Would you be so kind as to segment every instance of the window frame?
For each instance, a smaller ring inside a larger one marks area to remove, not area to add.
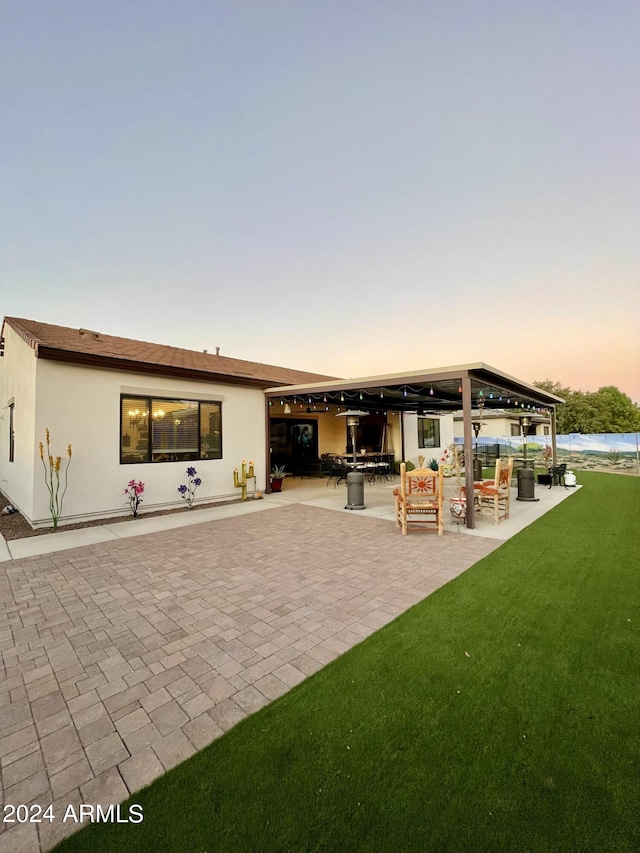
[[[433,449],[441,447],[441,442],[440,419],[431,417],[418,416],[418,449]],[[433,444],[425,444],[425,436],[424,423],[428,421],[433,425]]]
[[[170,397],[158,395],[143,395],[132,393],[121,393],[119,399],[119,464],[123,465],[138,464],[161,464],[167,462],[173,462],[221,460],[223,456],[222,400],[200,399],[191,399],[184,397]],[[197,404],[197,449],[193,457],[178,459],[167,459],[153,458],[153,419],[151,415],[153,404],[160,402]],[[147,442],[146,459],[123,459],[124,417],[123,404],[124,400],[134,401],[144,407],[148,413],[147,418]],[[220,444],[219,455],[202,457],[202,406],[217,406],[219,411],[220,429]]]

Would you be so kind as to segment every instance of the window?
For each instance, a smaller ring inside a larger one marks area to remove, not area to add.
[[[9,462],[14,462],[14,449],[15,445],[14,426],[14,403],[10,403],[9,406]]]
[[[180,461],[190,461],[200,459],[222,459],[221,403],[187,400],[126,396],[121,397],[120,463]]]
[[[548,426],[544,426],[543,429],[543,433],[546,437],[547,436],[550,434],[550,429]]]
[[[521,436],[522,432],[520,425],[512,423],[510,426],[511,430],[511,436]]]
[[[440,446],[440,425],[439,420],[427,418],[418,418],[418,444],[419,448],[434,448]]]

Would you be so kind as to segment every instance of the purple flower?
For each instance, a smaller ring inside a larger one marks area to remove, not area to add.
[[[193,467],[189,467],[186,472],[189,477],[194,477],[197,473],[196,469]]]
[[[183,495],[187,492],[187,486],[185,485],[181,485],[178,487],[178,491]]]
[[[201,482],[201,478],[197,477],[194,480],[194,485],[196,486],[200,486],[202,481]]]

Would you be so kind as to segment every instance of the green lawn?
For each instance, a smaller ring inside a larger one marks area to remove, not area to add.
[[[612,851],[640,851],[640,479],[581,472],[583,489],[479,563],[273,704],[239,724],[224,737],[131,799],[145,806],[142,825],[92,826],[55,848],[60,851],[122,851],[216,853],[223,851],[505,851]]]

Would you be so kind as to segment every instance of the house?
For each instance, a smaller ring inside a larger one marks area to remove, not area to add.
[[[0,344],[0,489],[34,527],[50,525],[49,501],[38,444],[45,441],[45,428],[50,430],[52,456],[62,456],[65,468],[67,444],[73,445],[61,524],[112,516],[125,512],[123,489],[132,478],[145,482],[144,509],[185,505],[177,489],[186,479],[186,467],[194,466],[203,483],[197,493],[199,501],[239,496],[233,485],[233,472],[243,459],[255,460],[257,483],[265,485],[264,389],[270,386],[324,380],[327,376],[183,349],[131,340],[84,329],[75,329],[8,316],[3,323]]]
[[[472,453],[471,403],[485,393],[488,408],[505,393],[527,413],[551,412],[552,433],[555,425],[554,407],[563,400],[482,363],[375,376],[343,379],[213,354],[127,339],[81,328],[76,329],[7,316],[0,337],[0,489],[34,527],[50,526],[49,497],[38,447],[50,430],[52,455],[63,457],[62,470],[69,480],[60,524],[127,514],[124,489],[130,480],[145,482],[143,511],[184,505],[177,488],[186,482],[186,467],[194,467],[202,482],[197,492],[197,503],[239,496],[232,475],[243,459],[255,461],[256,488],[269,490],[271,463],[286,464],[293,473],[310,473],[326,454],[353,453],[352,434],[345,415],[357,413],[356,450],[384,455],[391,460],[439,459],[454,437],[454,414],[462,409],[465,452]],[[73,455],[66,473],[66,445],[72,444]],[[467,513],[467,526],[474,527],[473,510]],[[469,490],[474,482],[469,470]]]
[[[521,421],[522,414],[508,409],[503,409],[487,412],[476,409],[472,411],[472,421],[478,424],[478,437],[482,438],[491,437],[501,437],[508,436],[519,437],[523,435],[523,427]],[[530,415],[529,422],[525,427],[526,436],[551,436],[551,423],[549,414],[534,414]],[[454,437],[460,439],[463,435],[463,419],[462,414],[454,415]]]

